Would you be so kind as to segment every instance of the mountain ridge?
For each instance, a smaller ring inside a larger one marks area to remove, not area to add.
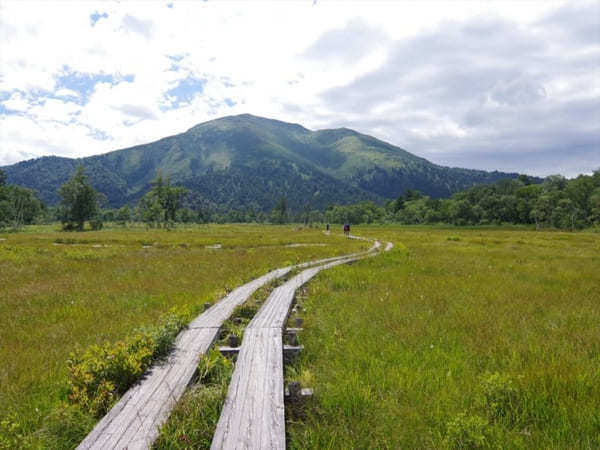
[[[236,209],[251,207],[261,210],[269,210],[281,195],[285,195],[291,208],[323,208],[332,203],[350,203],[363,200],[383,201],[394,198],[408,189],[416,189],[433,197],[446,197],[471,185],[492,182],[502,178],[516,178],[518,174],[445,167],[430,162],[403,149],[371,136],[346,128],[326,129],[313,131],[297,124],[245,114],[215,119],[195,125],[182,133],[162,138],[157,141],[83,158],[69,158],[50,156],[20,162],[3,168],[9,182],[37,189],[42,200],[51,205],[59,201],[57,190],[69,177],[78,165],[84,165],[94,187],[106,195],[109,206],[116,207],[134,203],[149,189],[158,169],[174,183],[187,187],[190,191],[188,202],[193,206]]]

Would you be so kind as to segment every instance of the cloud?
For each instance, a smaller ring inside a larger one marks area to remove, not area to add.
[[[313,44],[305,51],[304,56],[308,58],[328,61],[329,63],[352,64],[373,52],[375,48],[384,46],[388,40],[387,36],[379,30],[367,24],[359,19],[352,19],[342,28],[332,30],[326,32]]]
[[[141,20],[131,15],[126,15],[122,21],[123,27],[127,30],[136,33],[138,33],[147,39],[150,39],[151,37],[153,26],[152,21],[147,21]]]
[[[320,97],[332,114],[339,117],[338,122],[349,123],[366,132],[377,128],[387,130],[387,137],[397,143],[404,143],[409,150],[431,158],[441,163],[478,168],[517,171],[529,170],[541,175],[563,167],[573,176],[571,160],[580,161],[581,170],[586,167],[600,166],[600,109],[598,85],[599,64],[589,60],[600,55],[600,41],[592,42],[584,50],[577,44],[578,54],[569,51],[570,42],[558,41],[553,34],[559,25],[569,29],[573,22],[559,23],[555,12],[551,28],[543,28],[543,20],[532,30],[504,20],[479,20],[442,24],[434,30],[407,40],[397,41],[388,48],[388,57],[383,65],[343,86],[336,86],[323,92]],[[375,119],[376,125],[361,119],[366,116],[377,117],[386,114],[387,119]],[[572,87],[587,85],[594,88],[574,94]],[[562,93],[553,86],[565,84]],[[555,44],[561,51],[552,51]]]
[[[139,106],[135,105],[125,104],[114,108],[135,119],[147,120],[150,119],[156,119],[157,115],[150,109],[143,106]]]
[[[558,171],[570,176],[600,165],[598,143],[600,84],[599,3],[593,2],[562,3],[548,2],[319,2],[314,8],[311,2],[289,4],[257,3],[250,8],[243,2],[154,2],[84,1],[1,2],[0,4],[0,164],[14,163],[27,155],[84,156],[153,141],[185,130],[198,123],[225,115],[246,112],[302,124],[313,129],[345,126],[378,137],[443,165],[528,172],[539,175]]]

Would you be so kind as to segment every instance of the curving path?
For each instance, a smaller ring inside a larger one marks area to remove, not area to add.
[[[376,250],[381,246],[376,240],[368,254],[357,256],[351,256],[305,270],[274,290],[246,329],[221,415],[212,441],[211,450],[226,449],[285,449],[285,425],[283,359],[283,330],[297,289],[323,270],[376,254]],[[388,242],[385,251],[389,251],[393,246]]]
[[[294,269],[312,268],[304,271],[292,280],[301,276],[308,277],[302,284],[321,270],[342,263],[352,261],[371,254],[380,247],[378,242],[370,250],[338,257],[329,258],[274,270],[234,290],[191,322],[188,327],[179,334],[174,344],[174,348],[166,360],[153,365],[140,381],[127,391],[119,401],[96,425],[76,449],[149,449],[157,437],[160,427],[167,419],[171,411],[194,377],[200,359],[209,349],[217,337],[223,322],[231,316],[235,307],[243,303],[259,288],[273,280],[284,276]],[[282,357],[281,337],[279,343],[279,356]],[[266,303],[260,311],[266,311]],[[315,272],[310,276],[302,274]],[[281,394],[283,404],[283,387]]]

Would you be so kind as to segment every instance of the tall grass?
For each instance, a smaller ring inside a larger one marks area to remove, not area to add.
[[[303,342],[305,349],[300,361],[289,370],[311,381],[316,398],[300,413],[287,416],[290,448],[600,448],[600,433],[600,242],[595,234],[517,231],[374,227],[356,232],[393,241],[397,245],[390,253],[322,273],[308,287]]]
[[[302,261],[350,252],[366,246],[335,235],[327,236],[315,229],[296,229],[290,226],[254,226],[250,225],[220,226],[211,225],[173,231],[136,229],[78,233],[60,233],[46,227],[15,234],[0,234],[0,266],[0,430],[0,434],[35,437],[36,446],[57,447],[45,441],[41,429],[69,395],[67,381],[69,354],[75,350],[122,340],[142,327],[152,327],[159,317],[175,307],[194,309],[206,302],[214,302],[231,289],[274,268]],[[290,243],[327,244],[323,246],[286,247]],[[206,248],[217,243],[223,246],[219,249]]]

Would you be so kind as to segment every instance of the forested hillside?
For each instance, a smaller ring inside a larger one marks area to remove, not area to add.
[[[222,118],[198,125],[184,133],[147,144],[81,159],[46,157],[22,162],[2,168],[8,176],[8,182],[37,190],[41,199],[49,205],[56,205],[59,199],[57,190],[72,174],[78,165],[83,165],[92,185],[107,197],[107,206],[134,205],[150,188],[159,171],[173,183],[189,189],[188,206],[224,210],[246,208],[251,205],[261,211],[269,211],[280,196],[287,196],[291,210],[299,210],[307,207],[321,209],[333,203],[346,204],[363,200],[371,200],[381,203],[386,199],[394,199],[408,189],[418,190],[434,198],[442,198],[476,184],[489,183],[504,178],[515,178],[515,174],[442,167],[375,138],[347,129],[311,131],[299,125],[247,115]]]

